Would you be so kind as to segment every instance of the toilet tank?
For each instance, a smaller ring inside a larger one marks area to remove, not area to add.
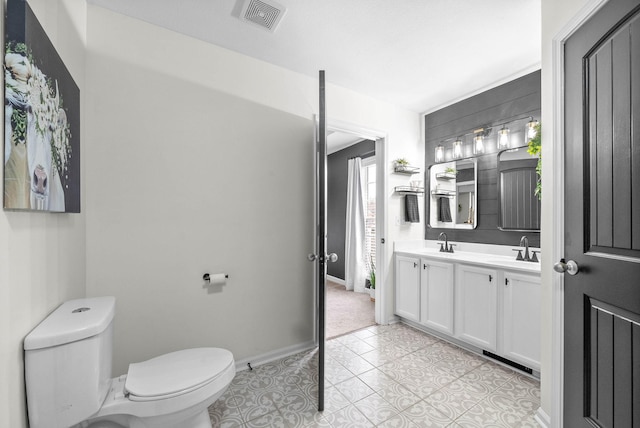
[[[88,418],[100,409],[110,387],[113,343],[113,323],[115,304],[115,297],[98,297],[73,300],[63,303],[28,334],[24,341],[25,359],[25,377],[30,428],[67,428]]]

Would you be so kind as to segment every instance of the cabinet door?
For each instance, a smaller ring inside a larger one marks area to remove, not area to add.
[[[471,344],[486,350],[495,352],[496,348],[497,324],[497,305],[496,270],[464,265],[458,265],[456,275],[456,337]]]
[[[419,321],[419,286],[420,280],[419,259],[415,258],[396,255],[395,286],[395,313],[404,318],[415,321]]]
[[[503,291],[503,348],[503,352],[505,357],[534,369],[540,369],[540,345],[541,303],[540,278],[534,276],[505,272]]]
[[[420,308],[420,322],[426,326],[453,336],[454,316],[454,286],[453,277],[454,265],[425,259],[421,259]]]

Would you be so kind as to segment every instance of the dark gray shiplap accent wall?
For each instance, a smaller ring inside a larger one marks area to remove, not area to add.
[[[346,220],[346,206],[348,175],[348,159],[359,156],[363,159],[375,155],[375,141],[365,140],[328,156],[327,200],[327,247],[329,252],[335,252],[338,256],[338,261],[334,263],[328,263],[328,274],[337,278],[345,279],[345,242]]]
[[[425,165],[430,166],[435,162],[435,147],[444,139],[457,136],[487,125],[495,125],[511,118],[525,115],[540,119],[541,97],[541,72],[537,71],[434,112],[425,116]],[[468,242],[518,246],[521,235],[526,234],[529,238],[530,245],[539,247],[539,233],[527,232],[500,231],[498,227],[498,192],[497,153],[493,153],[478,158],[478,223],[475,230],[446,229],[426,227],[426,239],[437,239],[441,232],[446,232],[450,240]],[[429,201],[425,197],[425,218],[428,219]],[[428,183],[428,173],[425,173],[425,183]]]

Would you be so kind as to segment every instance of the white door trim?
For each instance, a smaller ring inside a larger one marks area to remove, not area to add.
[[[564,143],[565,124],[564,119],[564,79],[565,75],[564,60],[564,49],[567,39],[602,7],[609,0],[590,0],[562,29],[552,40],[552,60],[553,122],[552,136],[553,146],[553,176],[554,188],[552,234],[554,238],[552,245],[552,260],[554,264],[564,256]],[[551,383],[551,427],[563,428],[564,375],[564,275],[554,275],[552,282],[552,346],[551,373],[547,378]]]

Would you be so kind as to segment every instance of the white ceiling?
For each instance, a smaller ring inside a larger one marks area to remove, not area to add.
[[[327,142],[327,153],[330,154],[334,153],[366,139],[358,135],[344,132],[328,130],[326,142]]]
[[[243,0],[86,0],[92,3],[229,49],[316,78],[320,69],[326,70],[326,81],[417,112],[427,112],[540,68],[541,6],[539,0],[277,0],[288,10],[274,34],[237,18]]]

